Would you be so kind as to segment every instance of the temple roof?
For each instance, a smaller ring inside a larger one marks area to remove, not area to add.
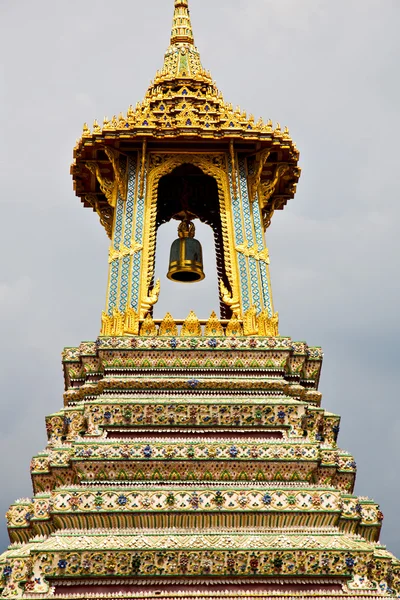
[[[258,119],[225,101],[208,71],[202,65],[200,55],[195,43],[187,0],[175,0],[173,22],[169,46],[166,51],[162,68],[157,72],[146,93],[143,101],[129,107],[126,114],[121,113],[111,119],[105,117],[102,126],[95,120],[91,129],[85,122],[82,135],[74,150],[74,162],[71,168],[76,193],[82,200],[85,206],[90,206],[99,214],[102,224],[110,235],[113,209],[113,205],[98,188],[93,172],[93,163],[97,161],[98,167],[97,175],[112,183],[114,174],[110,153],[114,150],[127,153],[140,148],[145,141],[149,150],[164,148],[170,150],[179,145],[191,151],[202,145],[202,151],[233,152],[232,143],[237,151],[247,155],[259,182],[264,185],[262,207],[265,225],[269,226],[273,212],[283,208],[289,199],[294,197],[300,173],[298,166],[299,153],[290,136],[288,128],[282,128],[279,123],[274,126],[271,120]]]

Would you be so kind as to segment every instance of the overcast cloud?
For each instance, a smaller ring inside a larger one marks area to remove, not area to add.
[[[400,446],[398,401],[399,277],[399,118],[400,0],[190,0],[196,41],[205,67],[210,69],[226,99],[254,114],[288,125],[301,153],[302,174],[296,198],[274,218],[268,234],[275,305],[280,314],[281,334],[325,348],[322,386],[324,408],[343,415],[339,444],[354,454],[358,463],[357,493],[377,499],[385,515],[382,541],[400,556],[400,520],[398,516]],[[75,140],[80,136],[83,123],[120,113],[142,98],[151,78],[162,63],[171,25],[173,0],[0,0],[0,104],[2,119],[0,139],[0,205],[2,224],[0,240],[0,363],[1,391],[0,450],[1,472],[0,515],[16,498],[30,495],[29,461],[45,444],[44,416],[62,407],[61,349],[97,337],[105,295],[108,242],[95,214],[83,209],[73,192],[69,169]],[[207,279],[196,287],[179,288],[180,296],[164,279],[157,317],[169,310],[179,318],[194,308],[202,318],[218,307],[212,252],[207,250]],[[165,254],[176,232],[168,224],[160,232],[162,252],[156,264],[160,275],[166,272]],[[198,237],[208,249],[212,241],[200,227]],[[0,537],[0,550],[8,544],[3,519]]]

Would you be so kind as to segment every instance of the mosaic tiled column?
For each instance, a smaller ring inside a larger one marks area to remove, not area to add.
[[[271,287],[269,269],[267,260],[263,259],[257,260],[257,264],[261,283],[262,300],[264,309],[267,308],[269,316],[272,317],[274,312]],[[264,233],[263,223],[262,222],[260,208],[257,196],[256,201],[252,204],[251,209],[255,233],[256,243],[257,244],[259,253],[265,252],[268,254]]]
[[[130,159],[128,162],[128,187],[125,211],[124,245],[127,249],[131,247],[135,203],[136,181],[136,169],[137,165],[135,160]],[[120,311],[124,313],[128,304],[130,288],[130,277],[132,257],[130,254],[122,258],[121,273],[120,300]]]
[[[139,282],[139,278],[141,254],[140,245],[142,244],[143,214],[144,198],[138,199],[137,182],[138,157],[136,153],[128,159],[127,170],[128,185],[126,199],[119,194],[115,211],[112,242],[110,253],[109,282],[107,298],[107,314],[112,315],[114,309],[118,308],[121,313],[125,312],[128,306],[138,309],[138,292],[136,288]]]
[[[252,213],[249,198],[246,172],[245,159],[241,158],[239,162],[240,196],[241,194],[243,218],[247,242],[249,247],[254,247],[255,241],[253,233],[253,224]],[[257,262],[255,258],[250,255],[247,259],[249,279],[250,283],[252,303],[257,309],[257,312],[261,312],[262,308],[260,284],[259,274],[257,266]]]
[[[246,162],[245,158],[239,158],[238,163],[237,187],[238,191],[235,199],[232,174],[233,170],[231,159],[229,164],[230,182],[230,190],[232,198],[232,210],[235,234],[235,242],[238,255],[242,309],[244,313],[252,306],[256,307],[258,313],[267,308],[269,316],[273,315],[273,308],[268,267],[266,258],[267,254],[261,217],[258,202],[251,203],[249,198],[247,178]]]
[[[234,192],[233,179],[234,175],[237,171],[233,164],[231,159],[229,159],[229,172],[230,190],[232,201],[232,211],[234,227],[235,245],[239,246],[243,244],[245,240],[245,233],[243,224],[241,198],[239,194]],[[246,258],[243,254],[239,253],[238,254],[239,275],[242,309],[244,313],[251,307],[251,302],[248,274],[248,267]],[[236,190],[238,187],[238,182],[236,179]]]

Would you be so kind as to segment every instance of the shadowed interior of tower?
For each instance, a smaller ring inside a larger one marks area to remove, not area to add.
[[[211,176],[204,174],[201,169],[189,163],[184,163],[160,179],[158,189],[157,212],[157,228],[172,219],[183,220],[186,214],[189,220],[197,219],[213,228],[218,275],[226,285],[230,285],[226,274],[219,200],[218,187],[216,180]],[[203,278],[195,267],[186,270],[182,269],[178,276],[175,277],[170,265],[171,276],[168,275],[171,280],[186,282],[196,282]],[[233,311],[220,299],[221,318],[230,319]],[[177,243],[171,250],[171,262],[178,257],[173,254],[179,252],[179,246]],[[192,253],[193,258],[196,253],[196,247],[185,250]],[[198,244],[197,240],[187,240],[194,242]]]

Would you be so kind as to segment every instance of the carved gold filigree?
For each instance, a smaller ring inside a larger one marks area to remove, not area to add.
[[[204,174],[214,177],[218,187],[219,203],[225,262],[225,271],[233,294],[226,292],[226,299],[231,303],[225,302],[240,316],[240,301],[237,259],[234,244],[234,233],[231,209],[229,186],[226,161],[226,156],[219,154],[159,154],[155,155],[150,154],[147,184],[145,218],[145,229],[143,249],[143,259],[141,275],[141,290],[147,290],[151,284],[154,274],[155,247],[157,231],[156,227],[158,188],[158,184],[161,177],[169,173],[176,167],[185,163],[189,163],[200,168]],[[145,304],[145,299],[140,300],[140,310],[142,315],[142,303]]]
[[[174,337],[178,335],[178,329],[176,324],[171,314],[168,312],[161,323],[159,329],[159,335],[162,336],[172,336]]]
[[[265,248],[260,252],[256,253],[255,256],[256,260],[258,260],[267,263],[265,264],[269,264],[270,263],[269,252],[267,248]]]
[[[117,202],[118,196],[118,185],[117,181],[113,181],[105,177],[102,173],[98,163],[94,162],[87,162],[86,167],[95,175],[98,182],[101,190],[105,196],[109,204],[113,208],[115,208]]]
[[[100,336],[113,337],[127,335],[138,335],[139,331],[139,319],[137,313],[133,308],[129,307],[124,314],[117,309],[115,307],[111,316],[104,312],[102,314],[102,320]]]
[[[274,193],[277,187],[277,185],[280,179],[288,169],[288,165],[279,165],[276,169],[273,177],[269,181],[265,181],[261,182],[261,188],[260,203],[261,209],[264,209]]]
[[[257,311],[255,307],[251,306],[245,313],[243,319],[243,328],[245,336],[254,335],[258,335],[258,324]]]
[[[268,313],[268,309],[264,309],[258,317],[258,333],[260,336],[271,337],[275,337],[279,335],[279,316],[276,312],[271,318]]]
[[[96,134],[101,134],[102,132],[101,128],[97,120],[95,119],[93,123],[93,133]]]
[[[176,126],[180,128],[184,127],[187,128],[197,128],[200,124],[198,110],[194,109],[193,105],[191,105],[185,101],[180,102],[176,108]]]
[[[225,335],[224,329],[219,320],[215,312],[213,311],[210,317],[205,326],[205,331],[204,335],[208,337],[221,337]]]
[[[228,336],[239,337],[243,335],[243,327],[241,322],[235,314],[233,314],[227,326],[226,331],[226,336]]]
[[[124,333],[124,314],[120,312],[117,308],[114,308],[113,311],[112,318],[113,316],[112,336],[122,336]]]
[[[110,246],[109,251],[109,263],[111,263],[115,260],[124,258],[126,256],[132,256],[136,253],[142,250],[143,246],[137,243],[135,243],[129,248],[122,244],[121,243],[120,249],[116,250],[113,246]]]
[[[113,209],[109,205],[105,206],[101,206],[98,200],[97,196],[89,194],[85,196],[85,200],[91,205],[98,215],[100,220],[101,225],[105,228],[107,234],[110,239],[112,238],[113,214]]]
[[[128,307],[125,313],[124,324],[124,333],[130,335],[138,335],[139,329],[139,317],[137,313],[134,308]]]
[[[119,250],[117,250],[112,246],[110,246],[109,250],[109,254],[108,261],[110,265],[113,261],[121,258],[121,254]]]
[[[141,303],[140,314],[140,319],[144,319],[147,314],[152,306],[157,303],[159,297],[160,289],[160,280],[158,279],[154,287],[149,293],[149,295],[142,299]]]
[[[113,331],[113,317],[108,315],[107,313],[103,312],[101,321],[102,321],[100,336],[111,336]]]
[[[126,169],[121,169],[121,154],[116,150],[108,146],[105,147],[105,152],[111,163],[113,168],[115,180],[117,184],[120,195],[123,200],[125,200],[127,195],[127,176]]]
[[[89,137],[91,135],[91,131],[86,122],[85,122],[83,126],[83,131],[82,136],[85,137]]]
[[[256,154],[255,160],[254,171],[251,175],[248,176],[248,185],[250,201],[253,202],[255,201],[260,183],[261,177],[262,172],[265,164],[272,151],[273,150],[267,149]]]
[[[227,289],[222,280],[220,280],[220,292],[222,300],[228,307],[230,307],[233,313],[234,314],[239,317],[240,315],[240,304],[239,295],[234,295]]]
[[[236,246],[236,250],[241,253],[247,257],[252,257],[259,261],[265,262],[266,264],[270,263],[269,257],[269,253],[267,248],[265,248],[261,251],[258,250],[258,245],[256,244],[251,247],[249,247],[247,239],[243,244]]]
[[[265,124],[261,116],[256,123],[253,115],[247,116],[247,112],[232,108],[232,104],[225,102],[222,94],[212,81],[211,75],[200,66],[195,73],[188,77],[188,83],[172,91],[170,84],[172,78],[179,77],[183,74],[178,72],[175,65],[173,72],[163,74],[159,71],[153,84],[149,88],[143,101],[136,104],[135,108],[129,106],[126,117],[120,114],[118,118],[114,115],[112,119],[105,118],[103,124],[103,132],[109,132],[130,129],[140,130],[144,133],[164,132],[175,135],[180,135],[186,131],[195,129],[208,137],[215,136],[216,131],[226,133],[230,136],[242,137],[245,132],[247,138],[259,138],[259,134],[271,134],[278,143],[282,141],[288,146],[294,159],[298,160],[298,151],[291,138],[287,126],[283,133],[279,123],[274,130],[271,119]],[[101,134],[102,130],[97,121],[93,122],[93,133],[88,126],[84,124],[84,137],[88,138],[92,133],[96,135]],[[180,52],[173,52],[176,57],[180,59]],[[190,51],[188,56],[193,57],[195,52]],[[207,85],[200,85],[207,78]]]
[[[150,314],[148,314],[143,322],[141,327],[140,330],[140,336],[143,337],[153,337],[157,336],[157,328],[153,319]]]
[[[261,182],[260,187],[259,202],[263,217],[264,225],[265,229],[269,227],[274,213],[278,205],[277,203],[278,199],[276,197],[269,206],[269,203],[278,186],[279,181],[289,169],[289,165],[278,165],[271,180]]]
[[[197,337],[202,335],[201,325],[195,313],[192,310],[184,322],[182,326],[181,332],[181,336],[188,337]]]

